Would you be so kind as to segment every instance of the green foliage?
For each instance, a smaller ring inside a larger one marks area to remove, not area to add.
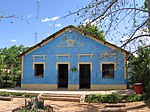
[[[102,99],[102,95],[98,94],[92,94],[87,96],[86,95],[85,102],[92,103],[100,103]]]
[[[103,40],[106,40],[102,29],[101,31],[97,26],[88,24],[89,25],[83,26],[85,25],[78,25],[78,28],[85,32],[86,33],[99,38]]]
[[[22,46],[24,45],[16,46],[16,45],[9,48],[1,48],[0,51],[0,79],[1,77],[3,81],[4,80],[2,84],[0,84],[0,88],[5,87],[13,87],[17,85],[18,86],[20,81],[21,73],[21,59],[17,57],[19,54],[27,49],[27,47]]]
[[[78,69],[74,67],[74,68],[69,69],[73,72],[76,72],[77,70]]]
[[[0,96],[11,96],[11,93],[7,92],[0,92]]]
[[[137,101],[141,101],[145,98],[140,94],[134,94],[136,95],[127,96],[123,96],[123,98],[121,98],[127,102],[133,102]]]
[[[131,84],[138,83],[138,82],[142,83],[143,89],[146,93],[150,93],[150,86],[149,88],[150,84],[150,50],[149,46],[148,48],[140,48],[139,46],[137,56],[132,56],[130,59],[128,66],[129,82]]]
[[[30,98],[35,97],[39,94],[31,94],[27,93],[13,92],[0,92],[0,96],[10,96],[17,97],[21,97]]]
[[[105,95],[97,94],[93,94],[89,95],[85,98],[85,102],[92,103],[116,103],[121,102],[122,98],[119,94],[114,93],[112,94]]]
[[[1,89],[4,85],[4,82],[1,76],[0,79],[0,87]]]
[[[122,99],[120,95],[115,93],[108,95],[103,95],[106,96],[102,99],[105,100],[101,102],[105,103],[117,103],[121,102],[121,98]]]
[[[91,94],[87,96],[86,95],[85,102],[92,103],[119,103],[123,101],[130,102],[140,101],[144,99],[144,97],[142,95],[138,94],[133,95],[129,96],[131,95],[127,96],[122,96],[116,93],[112,93],[114,94],[103,95],[99,94]]]

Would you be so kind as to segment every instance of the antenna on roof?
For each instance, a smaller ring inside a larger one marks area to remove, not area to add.
[[[39,19],[40,7],[40,0],[37,0],[37,8],[36,21],[36,25],[35,38],[35,45],[37,43],[38,35],[38,27]]]

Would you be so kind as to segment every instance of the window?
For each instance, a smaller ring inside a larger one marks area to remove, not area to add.
[[[34,64],[35,68],[35,77],[44,77],[44,64]]]
[[[109,64],[101,64],[102,68],[102,78],[114,78],[114,72],[115,64],[113,63]]]

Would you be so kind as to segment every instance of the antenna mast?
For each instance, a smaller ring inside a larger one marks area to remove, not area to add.
[[[37,8],[36,21],[36,25],[35,38],[35,45],[37,43],[38,35],[38,27],[39,19],[40,7],[40,0],[37,0]]]

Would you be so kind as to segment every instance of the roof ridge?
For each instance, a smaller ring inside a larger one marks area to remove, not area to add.
[[[18,57],[20,57],[24,55],[35,48],[39,46],[41,47],[41,43],[42,44],[48,40],[52,38],[55,38],[56,35],[64,31],[69,28],[73,28],[74,30],[78,31],[78,33],[84,34],[86,36],[87,34],[87,37],[90,36],[89,38],[92,37],[102,42],[104,42],[104,46],[106,43],[108,44],[115,47],[119,50],[122,50],[126,52],[126,53],[129,52],[125,50],[109,42],[105,40],[102,40],[102,39],[95,36],[91,35],[90,34],[86,32],[86,33],[80,29],[72,25],[69,25],[61,29],[49,36],[38,43],[31,47],[25,51],[18,55]]]

